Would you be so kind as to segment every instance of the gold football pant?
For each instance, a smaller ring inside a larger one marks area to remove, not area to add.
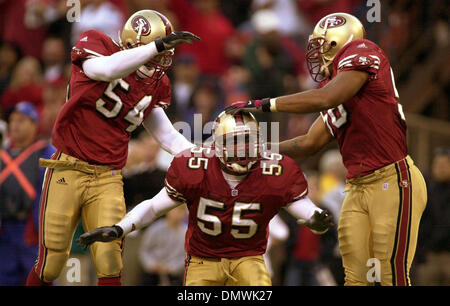
[[[184,286],[271,286],[271,279],[267,269],[262,255],[229,259],[225,258],[202,258],[188,255],[186,259],[184,282]]]
[[[120,170],[114,170],[110,167],[92,165],[60,152],[56,152],[52,157],[52,160],[40,160],[41,166],[47,167],[44,179],[40,207],[39,252],[35,270],[40,279],[45,282],[51,282],[57,278],[63,269],[70,253],[74,232],[81,216],[84,231],[89,231],[102,226],[110,226],[121,220],[126,211],[123,193],[123,184]],[[98,242],[91,245],[90,250],[98,277],[118,277],[122,269],[122,240],[119,239],[109,243]]]
[[[348,179],[346,189],[346,196],[342,208],[338,228],[339,244],[345,271],[345,285],[369,285],[376,281],[384,285],[390,285],[401,286],[410,285],[409,272],[415,253],[420,219],[426,205],[427,196],[425,182],[421,173],[408,155],[405,159],[380,169],[369,175],[360,178]]]

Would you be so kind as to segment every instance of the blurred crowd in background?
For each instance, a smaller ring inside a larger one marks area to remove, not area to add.
[[[176,49],[173,66],[168,73],[172,83],[172,102],[167,112],[172,122],[183,121],[193,125],[194,114],[201,114],[202,124],[212,121],[228,105],[234,101],[278,96],[314,88],[317,84],[312,81],[306,68],[304,56],[308,37],[316,23],[325,15],[335,12],[345,12],[357,15],[366,27],[367,38],[379,44],[390,58],[405,112],[429,119],[443,133],[438,141],[418,144],[426,147],[427,153],[419,166],[427,177],[429,192],[429,201],[422,223],[422,232],[412,273],[412,284],[450,284],[450,227],[450,135],[449,131],[450,107],[448,100],[449,60],[448,46],[449,41],[447,1],[415,1],[401,0],[381,1],[381,22],[367,22],[368,1],[348,0],[82,0],[80,21],[68,22],[66,14],[71,7],[66,0],[0,0],[0,128],[3,144],[8,145],[8,121],[13,108],[20,102],[26,101],[34,105],[39,115],[37,129],[39,139],[50,139],[53,125],[65,100],[67,83],[70,77],[70,49],[83,31],[96,28],[118,41],[118,34],[127,18],[138,9],[154,9],[168,17],[175,29],[190,31],[201,37],[201,41],[193,45],[183,45]],[[305,227],[299,227],[289,215],[281,213],[272,233],[270,247],[267,253],[274,285],[342,285],[344,276],[339,254],[336,229],[317,237]],[[186,210],[182,208],[169,214],[146,229],[127,237],[124,258],[123,284],[128,285],[168,285],[181,284],[184,265],[184,234],[186,226]],[[153,196],[162,188],[166,171],[171,159],[143,129],[137,129],[130,144],[128,162],[124,172],[124,190],[128,209]],[[315,156],[300,164],[308,176],[310,197],[316,204],[329,210],[337,221],[344,194],[346,172],[336,145],[331,144]],[[258,115],[259,121],[280,122],[280,141],[306,133],[318,114],[292,115],[276,114]],[[71,256],[81,259],[83,270],[82,284],[96,284],[96,278],[88,254],[74,245]],[[68,283],[64,276],[56,283],[78,285],[81,283]],[[413,128],[421,129],[420,122],[412,122]],[[80,225],[75,236],[83,233]],[[211,135],[203,134],[203,140]]]

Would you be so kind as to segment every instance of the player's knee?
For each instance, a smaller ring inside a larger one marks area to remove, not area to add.
[[[46,216],[46,220],[44,237],[45,241],[45,247],[53,251],[58,252],[65,252],[70,248],[72,239],[72,232],[70,224],[70,217],[66,215],[55,213],[49,212]]]
[[[119,275],[123,267],[122,262],[120,243],[115,241],[110,243],[102,243],[98,242],[93,245],[93,257],[96,270],[98,277],[115,277]]]
[[[65,265],[69,255],[69,252],[66,251],[62,252],[57,252],[48,248],[47,252],[47,256],[46,261],[44,265],[42,274],[41,279],[45,282],[50,283],[57,279],[60,275]]]

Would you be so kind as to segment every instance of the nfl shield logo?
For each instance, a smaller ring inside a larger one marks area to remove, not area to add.
[[[400,186],[404,188],[407,188],[409,186],[409,182],[407,180],[403,180],[400,182]]]
[[[233,197],[237,196],[238,194],[238,190],[234,189],[232,189],[231,194]]]
[[[388,183],[384,183],[382,186],[383,191],[384,190],[387,190],[389,186],[389,184]]]

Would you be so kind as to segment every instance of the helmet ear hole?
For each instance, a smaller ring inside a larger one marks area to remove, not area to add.
[[[337,42],[335,41],[333,41],[330,43],[331,47],[335,47],[337,44]]]

